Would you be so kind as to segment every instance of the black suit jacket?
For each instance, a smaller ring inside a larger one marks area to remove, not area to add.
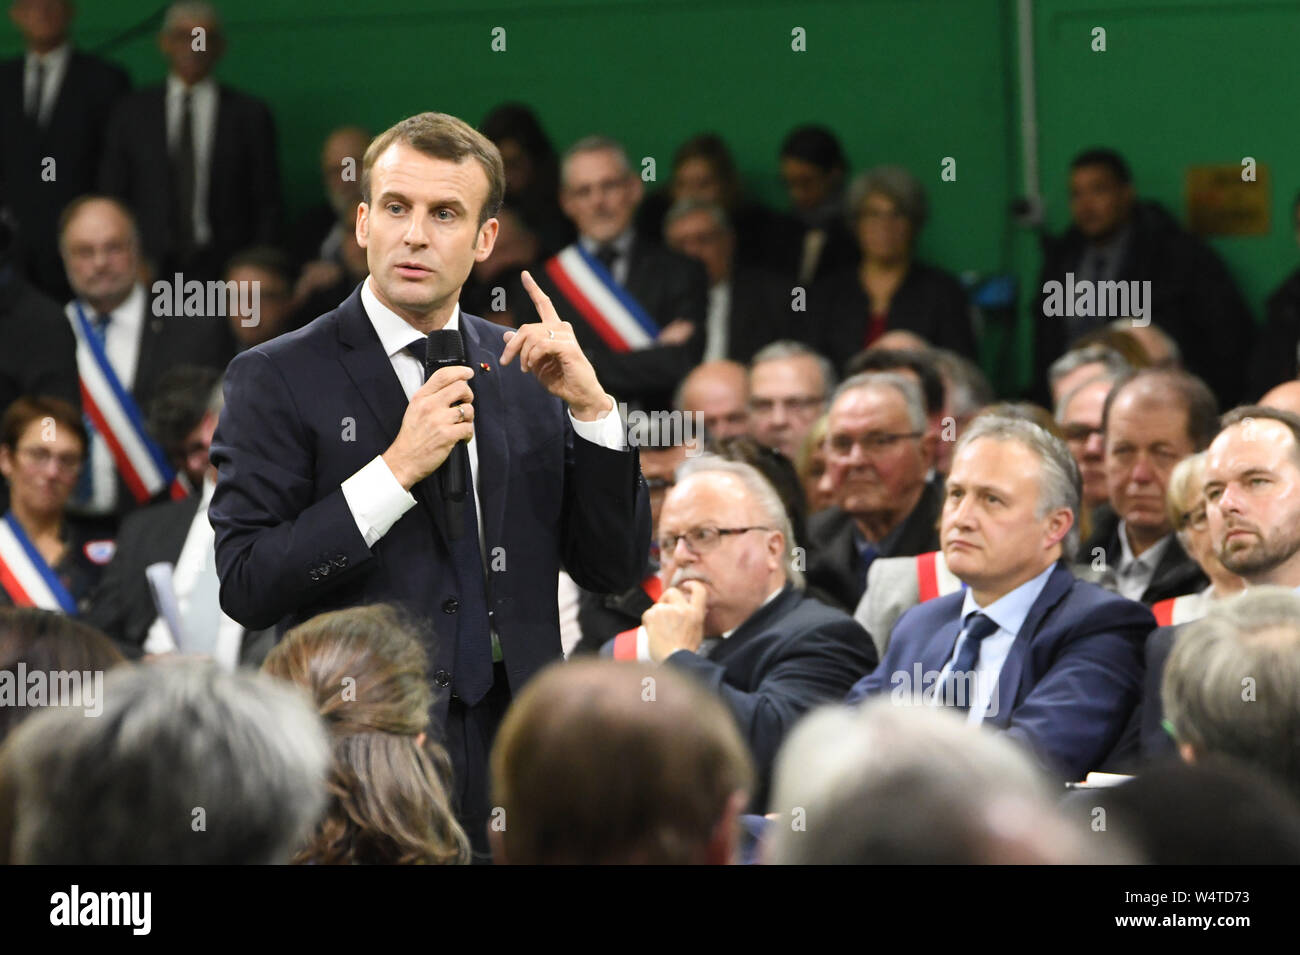
[[[855,542],[853,517],[838,507],[832,507],[812,516],[808,523],[808,562],[805,574],[809,586],[819,588],[831,597],[837,606],[849,613],[854,612],[863,595],[865,571]],[[917,504],[884,546],[878,545],[881,557],[911,556],[939,549],[937,522],[943,507],[943,481],[937,477],[928,483]]]
[[[66,279],[57,244],[57,228],[60,212],[72,199],[95,189],[107,121],[114,104],[130,89],[127,74],[117,66],[83,52],[71,50],[60,88],[45,127],[39,127],[26,116],[24,108],[24,57],[0,61],[0,204],[12,208],[21,230],[20,264],[34,284],[60,301],[67,297]],[[45,157],[53,158],[55,178],[47,181],[42,175]]]
[[[977,349],[966,294],[959,281],[949,273],[920,262],[914,262],[890,302],[885,329],[914,332],[936,347],[950,349],[973,359],[977,358]],[[834,358],[841,369],[863,349],[872,311],[872,304],[859,279],[857,267],[838,271],[817,284],[808,292],[808,342],[821,353]]]
[[[760,349],[777,340],[792,338],[801,340],[800,327],[803,323],[796,324],[789,284],[777,281],[769,273],[753,267],[736,266],[731,281],[728,320],[727,358],[747,364]]]
[[[1300,268],[1288,276],[1280,286],[1271,293],[1266,303],[1266,320],[1259,330],[1243,400],[1252,401],[1259,398],[1274,386],[1296,378],[1300,363]]]
[[[1182,548],[1176,536],[1172,536],[1164,551],[1147,588],[1141,596],[1141,602],[1149,606],[1161,600],[1198,592],[1208,585],[1209,581],[1198,565]],[[1095,547],[1104,548],[1107,567],[1118,567],[1122,554],[1119,532],[1119,517],[1113,509],[1104,505],[1094,510],[1094,532],[1083,547],[1080,559],[1087,562]]]
[[[130,94],[117,106],[110,120],[100,174],[100,189],[125,201],[137,215],[144,248],[166,279],[175,268],[194,273],[193,278],[214,277],[232,254],[251,245],[273,243],[276,237],[281,217],[281,198],[274,124],[270,111],[262,101],[220,84],[208,193],[208,216],[212,231],[211,245],[191,262],[177,259],[171,220],[171,176],[166,127],[165,85],[157,85]]]
[[[707,276],[700,263],[636,236],[629,251],[626,290],[662,328],[679,317],[695,323],[696,331],[688,342],[677,345],[655,345],[622,354],[610,349],[541,268],[532,273],[547,294],[554,300],[561,318],[572,323],[577,339],[596,371],[603,386],[620,401],[638,404],[649,410],[671,408],[672,393],[679,381],[701,360],[705,342],[705,322],[707,307]],[[524,321],[533,321],[531,302],[526,305]]]
[[[693,674],[721,696],[735,718],[755,760],[760,785],[750,805],[758,812],[765,806],[774,758],[787,733],[801,716],[818,704],[842,699],[852,685],[877,665],[876,648],[864,628],[849,616],[808,597],[788,584],[778,596],[755,612],[707,657],[683,650],[674,653],[664,662]]]
[[[412,489],[419,504],[404,513],[383,538],[368,548],[344,497],[340,484],[389,447],[399,430],[408,401],[361,302],[360,287],[339,307],[299,329],[238,355],[230,364],[225,381],[225,406],[212,445],[212,460],[221,472],[209,511],[214,530],[223,609],[250,629],[277,624],[280,631],[324,611],[378,602],[396,602],[422,623],[435,690],[432,716],[443,725],[454,671],[462,580],[484,575],[482,564],[458,569],[448,544],[435,472]],[[648,499],[635,448],[614,452],[575,436],[563,404],[514,363],[499,366],[505,329],[462,312],[461,327],[473,378],[480,514],[491,571],[487,576],[488,611],[499,636],[510,689],[516,692],[539,668],[561,656],[556,583],[561,564],[581,587],[619,592],[637,581],[648,553],[650,526]]]

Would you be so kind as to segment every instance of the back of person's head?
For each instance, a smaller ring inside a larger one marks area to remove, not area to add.
[[[1300,597],[1286,588],[1260,586],[1218,603],[1203,618],[1178,631],[1162,680],[1163,709],[1184,757],[1192,761],[1214,754],[1235,758],[1267,774],[1300,799]]]
[[[1089,831],[1095,840],[1105,843],[1109,834],[1131,847],[1139,862],[1155,865],[1300,865],[1300,805],[1266,777],[1244,765],[1219,756],[1192,765],[1169,762],[1146,769],[1133,780],[1101,791],[1073,805],[1087,810],[1087,817],[1078,819],[1080,830]]]
[[[0,608],[0,674],[9,674],[15,688],[37,677],[46,687],[69,685],[73,674],[79,674],[83,684],[87,674],[100,674],[124,661],[123,655],[107,636],[90,626],[60,613],[33,608],[9,608]],[[21,721],[46,705],[68,705],[68,701],[50,699],[47,694],[41,703],[33,704],[25,694],[24,705],[0,704],[0,743],[4,740]]]
[[[469,840],[454,818],[446,788],[451,769],[444,750],[426,737],[432,699],[425,652],[415,632],[391,605],[370,605],[322,614],[288,631],[268,655],[262,670],[308,690],[330,733],[334,755],[328,779],[329,805],[314,832],[294,858],[295,863],[441,864],[467,861]]]
[[[503,812],[502,825],[490,825],[496,861],[517,864],[560,863],[727,863],[734,851],[737,818],[755,784],[751,759],[732,716],[718,699],[687,676],[666,669],[597,659],[554,664],[535,677],[515,700],[502,723],[491,756],[494,806]]]
[[[0,856],[18,864],[260,864],[285,862],[317,819],[325,801],[324,779],[330,753],[324,728],[301,691],[260,674],[243,671],[227,673],[208,661],[185,660],[119,667],[103,681],[103,712],[93,720],[77,709],[49,708],[23,723],[8,740],[0,757]]]
[[[1010,741],[982,727],[970,725],[939,708],[876,699],[859,708],[827,707],[813,712],[795,727],[778,754],[771,810],[775,815],[766,847],[767,861],[780,864],[913,864],[1046,863],[1092,861],[1084,842],[1055,811],[1046,781],[1027,754]]]
[[[932,356],[926,352],[915,350],[893,349],[869,349],[853,357],[845,369],[848,376],[866,372],[898,371],[915,375],[921,387],[927,416],[942,413],[945,397],[944,383]]]
[[[200,424],[209,411],[214,391],[221,379],[221,373],[210,367],[180,363],[168,369],[159,377],[148,410],[148,430],[172,460],[184,460],[185,440]]]

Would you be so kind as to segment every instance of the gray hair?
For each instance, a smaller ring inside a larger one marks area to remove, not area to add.
[[[854,179],[849,189],[847,208],[850,220],[854,220],[859,216],[868,196],[881,195],[889,199],[911,224],[914,237],[921,229],[927,220],[929,211],[928,202],[923,186],[908,170],[900,166],[882,165],[867,170]]]
[[[897,704],[882,696],[856,708],[829,706],[814,711],[796,725],[776,757],[771,811],[783,821],[771,827],[768,861],[781,864],[898,863],[991,861],[989,855],[1020,852],[1044,861],[1083,861],[1087,849],[1053,808],[1051,786],[1027,754],[1009,740],[980,725],[970,725],[942,707]],[[806,828],[796,831],[790,823],[793,813],[801,809]]]
[[[1261,586],[1216,603],[1205,617],[1178,630],[1161,683],[1162,706],[1179,742],[1188,744],[1200,756],[1217,754],[1242,760],[1278,779],[1295,796],[1300,797],[1300,597],[1288,588]]]
[[[260,864],[285,862],[317,821],[326,801],[325,774],[332,758],[326,730],[304,692],[252,671],[225,673],[209,662],[183,660],[118,668],[104,679],[102,713],[90,719],[82,708],[50,708],[30,718],[11,735],[0,771],[13,805],[12,860],[21,864]]]
[[[1169,353],[1169,357],[1174,366],[1181,367],[1183,363],[1183,358],[1181,348],[1173,338],[1163,329],[1153,323],[1142,326],[1144,330],[1159,339]],[[1134,318],[1118,318],[1108,324],[1108,328],[1132,333]]]
[[[1123,375],[1108,371],[1103,371],[1072,388],[1062,396],[1056,405],[1053,417],[1058,424],[1064,424],[1066,410],[1071,402],[1085,389],[1104,381],[1109,384],[1112,388],[1123,379]]]
[[[1106,373],[1117,376],[1121,376],[1133,371],[1132,366],[1120,352],[1106,345],[1098,343],[1067,351],[1051,364],[1048,371],[1049,385],[1054,388],[1057,383],[1068,374],[1087,364],[1096,363],[1102,364]]]
[[[871,390],[883,388],[893,388],[901,394],[904,400],[909,420],[909,425],[913,431],[924,433],[927,429],[928,423],[922,389],[915,380],[901,373],[889,371],[890,372],[866,372],[855,374],[841,383],[832,396],[829,407],[833,408],[836,402],[846,393],[857,390]]]
[[[945,384],[949,400],[950,410],[958,417],[972,416],[995,399],[993,388],[979,366],[968,358],[952,350],[933,348],[929,353]]]
[[[632,167],[625,149],[621,143],[611,137],[603,135],[589,135],[578,140],[565,151],[561,160],[561,183],[567,185],[567,172],[571,159],[579,154],[595,152],[609,152],[614,154],[624,174],[632,175]]]
[[[682,218],[696,212],[706,212],[716,225],[725,230],[730,231],[731,225],[725,210],[719,203],[695,199],[680,199],[672,204],[665,215],[663,227],[665,234],[670,226]]]
[[[1016,441],[1034,453],[1040,461],[1039,493],[1035,516],[1040,519],[1053,510],[1068,508],[1074,516],[1074,522],[1061,543],[1062,559],[1072,561],[1079,548],[1080,537],[1078,523],[1081,495],[1081,477],[1076,461],[1063,441],[1028,419],[990,413],[976,418],[958,440],[954,449],[954,459],[967,446],[977,440],[986,438],[1001,441]]]
[[[767,344],[752,356],[750,363],[751,370],[758,365],[766,362],[801,357],[809,357],[815,360],[822,373],[824,393],[828,395],[835,389],[838,378],[833,365],[824,355],[805,344],[792,340],[784,339]]]
[[[784,571],[788,580],[798,589],[804,589],[805,583],[797,558],[800,548],[794,536],[791,519],[778,493],[761,471],[747,463],[726,459],[710,452],[687,460],[677,468],[676,481],[680,485],[686,478],[704,473],[722,473],[734,476],[746,489],[752,498],[760,507],[766,525],[782,533],[784,540]]]

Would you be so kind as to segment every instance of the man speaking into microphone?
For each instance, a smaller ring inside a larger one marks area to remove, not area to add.
[[[492,143],[459,118],[425,112],[401,121],[371,142],[362,163],[355,237],[366,251],[369,275],[344,303],[306,326],[239,355],[226,371],[224,407],[210,453],[220,475],[211,504],[222,609],[245,627],[290,627],[323,611],[385,601],[404,607],[424,627],[434,692],[433,725],[440,728],[454,768],[453,800],[476,848],[486,846],[488,752],[509,699],[535,671],[561,655],[556,594],[561,565],[583,588],[618,593],[639,581],[650,533],[648,500],[635,449],[628,447],[620,416],[572,334],[534,282],[524,280],[541,320],[511,331],[460,311],[457,298],[472,266],[492,253],[505,181],[501,157]]]

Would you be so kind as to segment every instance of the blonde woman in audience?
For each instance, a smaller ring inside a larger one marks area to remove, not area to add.
[[[290,630],[263,663],[263,671],[302,686],[312,697],[330,732],[334,756],[327,780],[329,801],[324,817],[292,861],[310,864],[451,864],[469,861],[469,840],[454,818],[448,796],[449,763],[443,748],[427,739],[431,694],[426,653],[414,633],[391,605],[370,605],[322,614]]]
[[[807,505],[807,516],[811,516],[833,505],[833,496],[826,475],[825,439],[827,434],[828,416],[823,414],[814,424],[807,435],[797,456],[796,467]]]

